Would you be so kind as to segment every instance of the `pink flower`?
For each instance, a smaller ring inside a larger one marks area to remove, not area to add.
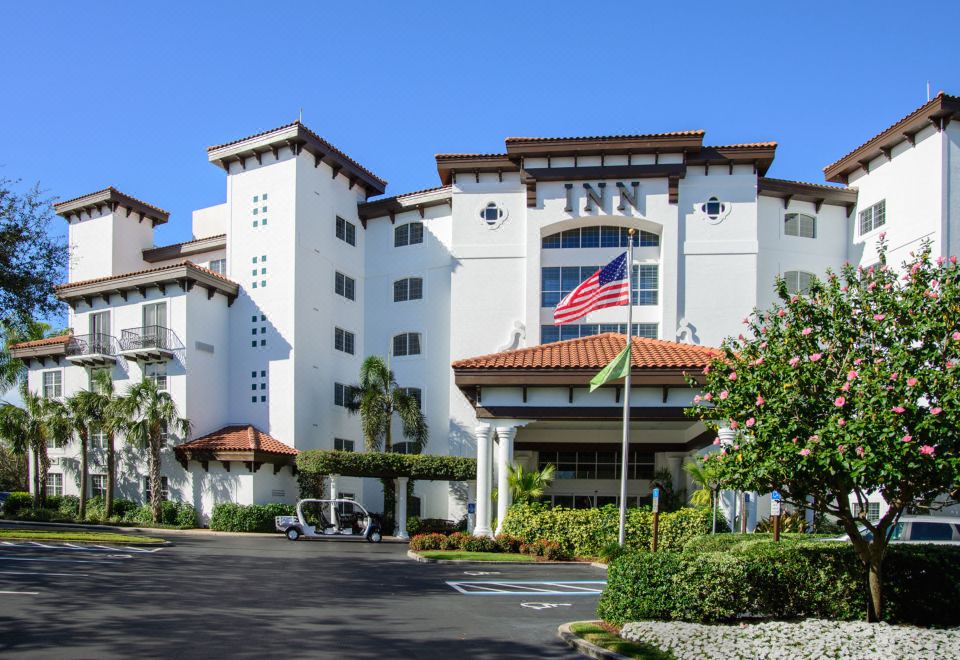
[[[890,380],[896,381],[898,379],[898,375],[899,376],[897,372],[895,372],[890,375]],[[882,360],[879,362],[877,363],[882,363]]]
[[[750,428],[754,426],[756,422],[755,418],[751,417],[746,422],[746,427]]]
[[[907,384],[909,387],[913,387],[917,385],[918,381],[918,379],[912,377],[907,379]]]
[[[693,402],[695,403],[699,403],[701,401],[702,397],[698,394],[693,398]]]
[[[814,330],[810,327],[805,327],[800,333],[804,336],[810,335],[813,331]]]
[[[730,423],[730,427],[731,429],[735,429],[739,428],[739,424],[737,421],[733,420],[732,419]]]
[[[768,345],[769,344],[765,341],[763,342],[761,342],[760,347],[762,349],[766,349]],[[764,358],[760,358],[761,361]]]
[[[951,264],[955,264],[957,263],[957,259],[956,256],[951,255],[949,258],[949,260]]]
[[[918,263],[914,263],[911,268],[911,274],[915,274],[920,270],[921,266],[922,265]]]
[[[867,287],[868,290],[872,290],[876,288],[877,285],[876,282],[870,282]]]
[[[841,390],[845,392],[849,391],[850,387],[850,383],[849,382],[845,382],[841,387]]]
[[[834,404],[837,407],[843,407],[845,404],[845,398],[842,396],[840,396],[835,399]]]
[[[838,446],[838,449],[839,453],[843,454],[845,451],[845,445],[842,444]]]
[[[882,240],[886,238],[886,231],[884,231],[879,234],[879,239]]]
[[[852,381],[856,379],[858,375],[857,371],[853,370],[850,370],[847,374],[847,379],[848,381]]]
[[[793,295],[791,298],[790,302],[793,304],[797,303],[799,300],[799,296],[797,295]]]
[[[953,361],[949,360],[946,363],[946,367],[948,368],[952,368],[954,365]]]
[[[713,442],[712,444],[715,445],[719,446],[721,443],[721,441],[719,437],[716,437]]]
[[[705,401],[712,401],[713,397],[712,393],[707,392],[703,397]]]
[[[892,289],[892,284],[890,283],[886,283],[887,284],[884,284],[883,288],[888,291]]]
[[[800,362],[800,358],[798,357],[794,357],[789,360],[789,365],[792,367],[796,367],[799,362]]]
[[[755,405],[759,407],[760,406],[764,405],[765,401],[762,395],[758,395],[756,399],[756,403]]]
[[[858,456],[864,456],[865,452],[864,447],[860,446],[857,446],[855,450]]]
[[[844,418],[840,418],[837,423],[838,423],[838,425],[842,427],[846,425],[846,422]]]
[[[749,320],[746,317],[742,319],[742,323],[745,325],[749,324]]]
[[[849,288],[847,285],[845,285],[841,287],[841,291],[844,293],[848,292]]]
[[[777,316],[781,318],[783,318],[786,314],[785,310],[783,309],[779,309],[777,312]]]
[[[908,443],[912,441],[912,435],[906,434],[908,435],[904,435],[901,439],[902,442]]]
[[[873,317],[874,320],[880,322],[878,321],[882,321],[885,319],[885,315],[883,314],[875,314]]]
[[[814,353],[809,356],[809,360],[812,362],[816,362],[820,360],[822,358],[822,354],[820,353]]]
[[[798,443],[798,438],[796,437],[795,436],[792,440],[793,443],[796,444]]]
[[[733,447],[734,450],[739,450],[740,448],[739,444],[734,444]]]
[[[861,358],[856,358],[853,363],[855,366],[859,366],[863,361],[863,359]]]
[[[814,435],[810,436],[809,441],[813,443],[819,443],[820,440],[819,435]]]
[[[901,406],[894,406],[891,411],[897,414],[902,414],[905,412],[905,408]]]
[[[956,341],[960,341],[960,331],[955,331],[952,336],[953,340]]]
[[[938,407],[934,407],[930,409],[930,414],[934,415],[938,415],[942,412],[942,408]]]
[[[737,373],[735,372],[731,372],[728,377],[728,379],[732,381],[736,381],[737,379]]]
[[[766,326],[762,326],[760,330],[762,335],[765,335],[767,332],[767,328]]]
[[[919,450],[922,455],[933,456],[935,453],[935,447],[928,445],[922,445]]]
[[[707,365],[703,370],[703,374],[706,375],[710,373],[711,369],[710,365]]]
[[[800,450],[799,454],[802,456],[808,456],[811,452],[812,451],[808,448],[804,448]]]
[[[721,455],[727,455],[727,453],[726,449],[721,449],[720,452]]]
[[[721,392],[719,396],[720,400],[725,400],[729,397],[729,392],[725,390]]]
[[[941,255],[937,259],[937,264],[941,266],[942,266],[945,261],[945,257]]]
[[[702,458],[703,462],[707,462],[710,458],[710,455],[704,455]]]

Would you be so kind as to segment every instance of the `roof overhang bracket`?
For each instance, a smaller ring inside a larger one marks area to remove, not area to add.
[[[342,168],[342,166],[338,164],[335,164],[331,166],[332,172],[332,179],[335,179]]]
[[[911,146],[915,146],[916,142],[916,133],[909,132],[905,132],[901,135],[908,141]]]
[[[892,159],[892,147],[881,147],[880,150],[883,155],[888,162]]]
[[[823,198],[819,198],[814,201],[815,207],[815,213],[819,213],[822,206],[825,201],[825,199]]]
[[[787,209],[793,197],[793,195],[788,194],[784,196],[783,201],[783,209]]]

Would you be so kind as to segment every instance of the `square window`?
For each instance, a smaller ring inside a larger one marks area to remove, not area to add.
[[[261,339],[260,342],[260,346],[264,346],[266,345],[266,341],[265,339]]]
[[[266,370],[263,370],[259,373],[261,373],[261,377],[265,378],[267,374]]]
[[[48,371],[43,373],[43,397],[47,399],[58,398],[62,396],[62,372],[58,371]]]
[[[252,258],[252,263],[256,264],[258,260],[259,259],[255,256],[253,257]]]
[[[257,315],[253,315],[252,318],[252,322],[257,322]]]
[[[267,274],[266,273],[266,268],[261,268],[260,270],[260,274],[263,275]]]
[[[255,383],[251,385],[251,390],[255,391],[257,390],[257,386]]]
[[[252,225],[254,228],[258,227],[258,223],[255,219],[252,223]]]
[[[153,381],[158,390],[167,390],[167,367],[166,363],[161,362],[159,363],[148,363],[144,365],[144,379]]]
[[[258,288],[258,284],[255,280],[252,284],[252,288],[254,289]]]
[[[258,209],[256,208],[254,208],[252,212],[253,215],[257,215],[258,213]]]
[[[254,340],[252,342],[252,347],[256,347],[257,346],[257,342],[258,341]]]
[[[257,334],[257,329],[255,328],[252,329],[252,334],[255,335]]]
[[[254,195],[256,196],[253,196],[253,203],[256,204],[259,200],[258,201],[258,196]]]
[[[267,211],[267,206],[263,206],[261,210],[262,210],[263,213],[266,213]]]
[[[268,199],[268,195],[267,193],[263,193],[262,196],[262,200],[266,201]]]
[[[266,285],[266,281],[264,280],[262,280],[260,284],[261,288],[265,287]]]
[[[257,376],[257,372],[253,370],[251,378],[256,378]]]
[[[262,395],[260,399],[261,402],[266,402],[266,396],[264,395]]]
[[[260,262],[266,262],[267,258],[267,255],[262,255],[260,260],[262,261]]]
[[[255,269],[252,269],[252,275],[255,276],[257,275],[257,269],[253,268]]]
[[[251,401],[254,403],[258,402],[257,401],[257,397],[255,395],[251,397]]]
[[[261,313],[260,318],[261,322],[266,321],[266,316],[262,314]]]
[[[261,327],[260,330],[260,334],[264,334],[266,333],[266,329],[265,327]]]

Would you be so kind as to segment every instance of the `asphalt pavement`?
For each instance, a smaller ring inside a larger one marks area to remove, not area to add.
[[[344,540],[288,541],[281,536],[265,537],[170,535],[173,545],[154,551],[112,544],[99,548],[58,544],[0,544],[0,652],[9,657],[72,658],[150,657],[167,658],[270,657],[411,658],[577,658],[556,636],[556,627],[563,622],[592,618],[606,571],[583,564],[552,565],[423,564],[406,558],[407,545]]]

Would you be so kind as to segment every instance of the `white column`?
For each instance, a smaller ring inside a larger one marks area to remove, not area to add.
[[[681,490],[686,488],[685,480],[683,478],[682,464],[684,457],[673,455],[667,457],[667,459],[672,479],[674,492],[677,493]]]
[[[397,529],[394,535],[399,539],[410,539],[406,529],[407,513],[407,491],[408,477],[398,477],[396,481],[397,499],[396,512],[395,516]]]
[[[509,485],[509,467],[512,463],[514,442],[517,431],[517,426],[498,426],[496,430],[498,441],[498,475],[497,526],[496,533],[500,533],[509,507],[512,502],[512,495]]]
[[[492,463],[491,459],[492,427],[486,423],[475,426],[475,435],[477,451],[477,479],[476,526],[473,532],[474,536],[491,536],[491,491]]]
[[[339,475],[329,475],[330,491],[330,499],[337,499],[338,495],[338,481]],[[337,520],[336,513],[336,503],[330,503],[329,517],[331,524],[335,524]],[[324,530],[320,530],[321,534]]]
[[[739,503],[738,504],[739,496],[736,491],[723,490],[721,496],[722,507],[727,517],[728,525],[733,533],[739,531],[736,527],[736,520]],[[721,442],[721,447],[730,451],[736,440],[736,431],[729,427],[727,424],[723,424],[718,430],[718,436]]]

